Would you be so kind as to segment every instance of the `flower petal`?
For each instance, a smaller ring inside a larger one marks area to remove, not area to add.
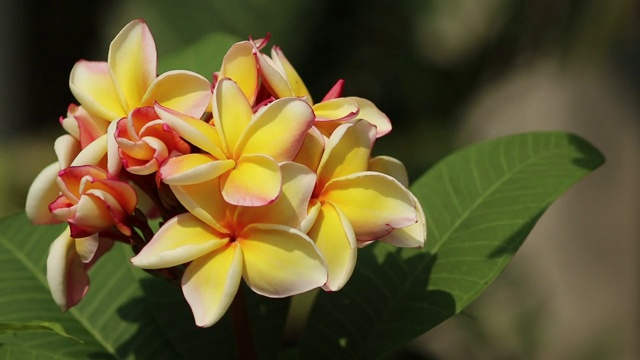
[[[289,83],[285,77],[284,70],[278,68],[277,63],[276,65],[270,57],[258,52],[256,56],[258,61],[260,71],[264,80],[264,85],[269,91],[272,94],[277,98],[283,98],[295,96],[291,88]]]
[[[280,169],[277,163],[272,159],[263,155],[244,155],[239,159],[234,169],[226,173],[220,178],[222,195],[227,202],[233,205],[244,206],[261,206],[269,204],[276,200],[280,193],[282,184],[282,177]]]
[[[49,204],[56,200],[60,192],[57,182],[57,176],[60,169],[58,163],[52,163],[43,169],[36,177],[30,186],[27,194],[25,206],[26,213],[29,219],[35,224],[52,224],[60,222],[57,218],[52,215],[49,209]]]
[[[243,260],[241,248],[237,242],[220,248],[193,261],[187,268],[182,278],[182,291],[192,310],[197,325],[201,327],[209,327],[218,321],[225,313],[231,304],[238,289],[242,276]]]
[[[325,147],[325,139],[321,132],[314,126],[308,132],[298,153],[293,161],[302,164],[316,172],[320,161]]]
[[[67,310],[78,303],[85,295],[89,288],[89,279],[85,267],[75,249],[75,240],[70,237],[69,228],[68,228],[54,240],[50,247],[47,259],[47,280],[53,299],[63,311]]]
[[[303,98],[307,98],[309,102],[312,102],[310,94],[301,78],[285,56],[280,47],[274,45],[271,52],[271,57],[275,65],[281,69],[284,73],[294,96]]]
[[[233,44],[224,57],[219,75],[220,79],[226,77],[233,79],[242,90],[245,96],[251,104],[255,101],[259,82],[258,71],[258,66],[256,58],[254,54],[254,45],[248,41],[243,41]]]
[[[300,231],[281,225],[255,224],[245,228],[237,241],[241,245],[244,258],[243,278],[251,289],[261,295],[272,297],[284,297],[302,293],[325,284],[327,280],[327,271],[324,260],[312,240]]]
[[[289,161],[295,157],[303,143],[306,135],[313,124],[314,115],[311,107],[301,99],[293,98],[276,100],[258,111],[240,139],[233,154],[263,154],[271,157],[277,162]]]
[[[74,96],[80,103],[84,109],[92,115],[110,121],[118,119],[127,115],[119,96],[110,74],[109,65],[105,62],[99,62],[80,60],[74,66],[71,71],[69,83],[70,89]]]
[[[196,153],[192,153],[170,158],[165,161],[159,170],[160,177],[164,183],[171,185],[185,185],[198,183],[215,178],[227,172],[234,167],[236,161],[230,160],[218,160],[208,154]]]
[[[221,78],[217,84],[214,93],[212,111],[216,129],[218,130],[220,138],[224,139],[223,145],[226,149],[227,154],[233,153],[238,141],[252,119],[253,112],[249,102],[239,86],[232,80],[228,78]]]
[[[87,263],[91,261],[98,248],[99,244],[99,237],[97,233],[93,235],[88,237],[80,238],[75,239],[75,249],[78,255],[83,263]]]
[[[57,138],[54,143],[54,150],[56,154],[60,168],[65,168],[69,166],[81,151],[80,142],[71,135],[66,134]]]
[[[326,183],[332,179],[363,171],[365,171],[368,167],[369,156],[375,140],[375,127],[367,122],[360,121],[352,124],[348,123],[342,125],[336,129],[327,142],[325,151],[318,167],[318,187],[322,188]]]
[[[390,176],[399,181],[403,186],[408,188],[409,184],[409,180],[407,171],[403,163],[396,159],[392,157],[388,156],[378,156],[370,159],[369,164],[368,170],[382,173]]]
[[[355,101],[358,106],[360,111],[358,117],[358,118],[363,119],[376,126],[376,137],[380,137],[390,132],[392,128],[391,122],[387,116],[381,111],[369,100],[357,97],[348,97],[346,98]]]
[[[181,113],[197,118],[201,117],[209,105],[212,95],[212,87],[207,79],[196,73],[183,70],[174,70],[162,74],[152,82],[145,94],[140,106],[153,106],[155,102]]]
[[[125,26],[109,45],[108,63],[117,88],[121,96],[121,100],[127,113],[140,105],[144,95],[156,77],[157,71],[157,54],[154,40],[145,22],[141,20],[134,20]]]
[[[265,224],[278,224],[294,228],[299,228],[304,219],[307,217],[307,209],[309,202],[315,183],[316,178],[315,174],[305,166],[291,162],[286,162],[280,165],[282,176],[282,190],[280,195],[276,201],[270,204],[264,206],[250,207],[238,207],[235,214],[235,223],[237,227],[244,228],[252,224],[258,223]]]
[[[336,98],[313,105],[313,109],[316,117],[316,121],[349,121],[355,119],[359,113],[359,109],[356,102],[347,98]]]
[[[108,138],[107,134],[105,134],[95,140],[86,147],[87,148],[82,149],[72,162],[70,166],[93,165],[97,165],[101,163],[104,159],[107,152],[108,142]]]
[[[345,215],[349,220],[359,241],[375,240],[387,234],[396,228],[401,228],[417,223],[417,215],[414,201],[410,192],[396,180],[387,175],[374,172],[361,172],[330,181],[324,188],[320,197],[320,201],[329,201],[336,205]]]
[[[229,242],[228,236],[213,229],[190,213],[183,213],[172,218],[161,227],[148,244],[146,244],[138,254],[131,259],[132,264],[138,267],[146,269],[157,269],[177,266],[191,261],[225,245]]]
[[[218,177],[201,183],[189,185],[170,185],[171,189],[182,205],[192,214],[199,219],[220,232],[225,233],[233,229],[231,221],[232,221],[235,208],[226,203],[220,192],[220,181]]]
[[[418,217],[418,221],[416,223],[403,228],[396,228],[387,235],[378,240],[398,247],[423,247],[427,236],[427,229],[426,218],[423,209],[418,200],[412,193],[410,193],[416,207]]]
[[[308,236],[313,240],[325,259],[328,270],[328,281],[323,287],[325,290],[334,291],[341,289],[347,282],[354,270],[357,256],[357,246],[353,230],[348,220],[342,212],[333,204],[329,202],[324,202],[314,224],[308,232]]]

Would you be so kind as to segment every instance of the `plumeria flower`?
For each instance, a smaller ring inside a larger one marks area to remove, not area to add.
[[[313,124],[314,115],[310,106],[302,100],[295,98],[280,99],[260,108],[255,114],[241,88],[233,81],[227,78],[220,79],[215,87],[212,108],[214,126],[157,105],[156,110],[161,119],[167,123],[183,138],[204,151],[170,158],[161,166],[160,173],[161,180],[170,185],[189,185],[220,177],[220,190],[224,199],[231,204],[242,206],[260,206],[268,204],[276,200],[280,193],[282,178],[279,163],[293,160],[301,147],[306,134]]]
[[[340,125],[328,140],[317,171],[317,181],[310,205],[310,214],[316,218],[308,232],[326,259],[329,272],[329,279],[323,289],[334,291],[344,286],[354,270],[358,246],[386,237],[396,229],[409,227],[417,223],[421,212],[419,205],[413,196],[399,181],[388,175],[374,171],[368,171],[371,150],[376,136],[376,127],[364,120]],[[406,246],[414,246],[425,239],[411,239],[402,244],[400,236],[395,236],[396,243]]]
[[[143,107],[133,110],[129,116],[118,121],[115,132],[115,140],[118,146],[119,155],[126,170],[132,174],[141,175],[147,175],[156,172],[164,161],[170,157],[190,153],[190,145],[182,140],[167,124],[160,120],[153,107]]]
[[[298,294],[323,285],[327,279],[327,272],[323,258],[311,239],[299,228],[306,216],[308,203],[315,181],[315,174],[302,165],[286,161],[281,167],[283,182],[281,196],[273,203],[260,207],[240,207],[232,205],[225,201],[218,190],[222,179],[216,178],[192,185],[171,185],[172,191],[189,212],[177,216],[166,222],[147,245],[131,260],[134,265],[146,269],[159,269],[189,263],[181,280],[183,293],[191,308],[197,325],[204,327],[211,326],[223,316],[235,296],[242,278],[254,292],[271,297],[284,297]]]
[[[138,107],[152,106],[157,102],[177,111],[196,117],[201,117],[207,107],[211,97],[211,85],[205,78],[193,72],[181,70],[169,71],[157,77],[157,55],[154,40],[145,22],[141,20],[134,20],[125,26],[110,44],[108,62],[79,60],[71,71],[69,84],[73,94],[80,103],[92,116],[111,121],[127,117],[131,111]]]
[[[137,203],[137,197],[135,191],[128,183],[117,180],[109,179],[106,171],[98,167],[97,166],[71,166],[60,171],[58,177],[58,184],[60,188],[61,194],[49,207],[53,216],[61,221],[65,221],[69,224],[71,237],[76,238],[88,237],[115,225],[119,231],[127,236],[131,236],[131,230],[126,224],[126,219],[133,214]]]

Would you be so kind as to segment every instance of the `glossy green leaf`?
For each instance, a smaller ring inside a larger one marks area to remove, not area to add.
[[[603,156],[586,141],[576,136],[563,133],[532,133],[506,137],[471,146],[454,153],[437,164],[413,185],[412,189],[425,209],[428,226],[428,238],[424,249],[395,249],[383,244],[361,249],[355,274],[345,288],[338,292],[320,294],[301,342],[302,357],[365,359],[376,358],[423,333],[464,309],[493,281],[504,268],[548,206],[576,182],[603,163]]]
[[[119,243],[90,270],[91,287],[87,295],[78,306],[63,314],[52,299],[47,286],[45,271],[48,248],[53,239],[61,233],[63,226],[33,226],[23,213],[0,220],[0,319],[0,323],[23,323],[35,320],[60,324],[68,334],[84,343],[71,341],[54,333],[22,333],[17,336],[6,334],[0,336],[0,359],[80,359],[87,358],[110,359],[191,359],[195,356],[205,358],[233,358],[235,350],[228,315],[213,327],[204,329],[195,326],[191,312],[178,287],[154,277],[130,265],[131,249]],[[287,300],[265,298],[251,293],[247,298],[256,347],[267,358],[274,358],[284,326],[288,304]]]
[[[82,343],[82,341],[66,333],[64,329],[61,324],[50,322],[33,321],[31,322],[8,323],[0,322],[0,335],[9,334],[14,335],[27,332],[52,332],[64,337],[72,339]]]
[[[236,42],[241,41],[237,37],[222,33],[211,33],[199,40],[183,48],[176,52],[160,58],[158,66],[160,73],[171,70],[188,70],[193,71],[203,76],[211,81],[213,73],[219,70],[224,56],[230,47]]]

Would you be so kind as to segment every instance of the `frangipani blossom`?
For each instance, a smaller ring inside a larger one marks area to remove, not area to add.
[[[325,257],[329,272],[329,279],[324,289],[334,291],[339,289],[346,283],[354,269],[358,246],[388,235],[396,229],[408,227],[418,222],[418,206],[410,192],[399,182],[392,177],[379,172],[368,171],[370,153],[376,134],[375,126],[365,121],[342,124],[334,131],[328,141],[317,171],[318,178],[310,206],[310,213],[317,213],[317,217],[308,233]]]
[[[224,199],[231,204],[242,206],[261,206],[271,203],[279,196],[282,182],[279,163],[294,159],[302,145],[306,134],[313,124],[313,111],[307,103],[297,98],[289,98],[277,100],[261,108],[254,114],[250,105],[241,88],[233,81],[227,78],[220,79],[215,87],[212,108],[214,126],[156,105],[156,113],[183,138],[204,151],[171,158],[160,168],[160,176],[162,181],[170,185],[189,185],[220,177],[220,190]]]
[[[134,110],[129,116],[118,121],[115,132],[115,139],[118,146],[119,155],[126,170],[131,173],[138,175],[146,175],[156,172],[162,163],[171,156],[183,155],[190,152],[190,146],[179,137],[167,124],[160,120],[153,107],[142,107]]]
[[[123,181],[108,179],[106,171],[96,166],[72,166],[59,171],[58,184],[60,188],[61,194],[49,207],[53,216],[61,221],[65,221],[69,224],[71,237],[76,238],[88,237],[115,225],[119,231],[127,236],[131,236],[131,230],[125,223],[126,218],[132,215],[137,203],[137,197],[135,191],[130,185]]]
[[[69,85],[73,94],[80,103],[92,116],[111,121],[127,117],[131,111],[138,107],[152,106],[157,102],[177,111],[199,118],[208,106],[211,96],[211,85],[205,78],[193,72],[181,70],[169,71],[157,77],[157,57],[154,39],[145,22],[141,20],[134,20],[125,26],[111,43],[107,62],[79,60],[71,71]]]
[[[165,268],[188,263],[181,282],[184,295],[191,307],[198,326],[211,326],[223,316],[236,294],[241,278],[257,293],[271,297],[285,297],[304,292],[323,285],[328,278],[324,260],[311,239],[300,230],[300,225],[306,216],[307,206],[315,181],[315,174],[303,166],[289,161],[281,165],[283,179],[282,194],[274,203],[260,207],[238,207],[227,203],[218,191],[220,179],[216,178],[194,185],[171,185],[172,190],[189,212],[177,216],[166,222],[147,245],[131,260],[134,265],[147,269]]]

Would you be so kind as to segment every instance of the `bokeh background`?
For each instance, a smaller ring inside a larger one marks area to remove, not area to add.
[[[160,58],[216,30],[243,38],[271,33],[271,44],[281,45],[315,97],[320,99],[338,78],[346,79],[345,94],[368,98],[389,115],[395,127],[391,134],[379,140],[376,151],[402,159],[414,179],[453,150],[470,143],[513,133],[538,130],[567,130],[581,135],[597,146],[607,156],[607,163],[551,206],[501,277],[469,309],[413,342],[401,355],[424,359],[640,359],[640,103],[640,3],[633,0],[404,0],[330,0],[322,1],[256,0],[224,1],[206,0],[58,1],[31,0],[19,2],[0,1],[0,110],[0,216],[22,210],[28,186],[40,169],[54,161],[53,140],[63,133],[57,121],[73,98],[68,88],[68,75],[76,59],[105,60],[110,39],[132,18],[145,18],[155,37]]]

